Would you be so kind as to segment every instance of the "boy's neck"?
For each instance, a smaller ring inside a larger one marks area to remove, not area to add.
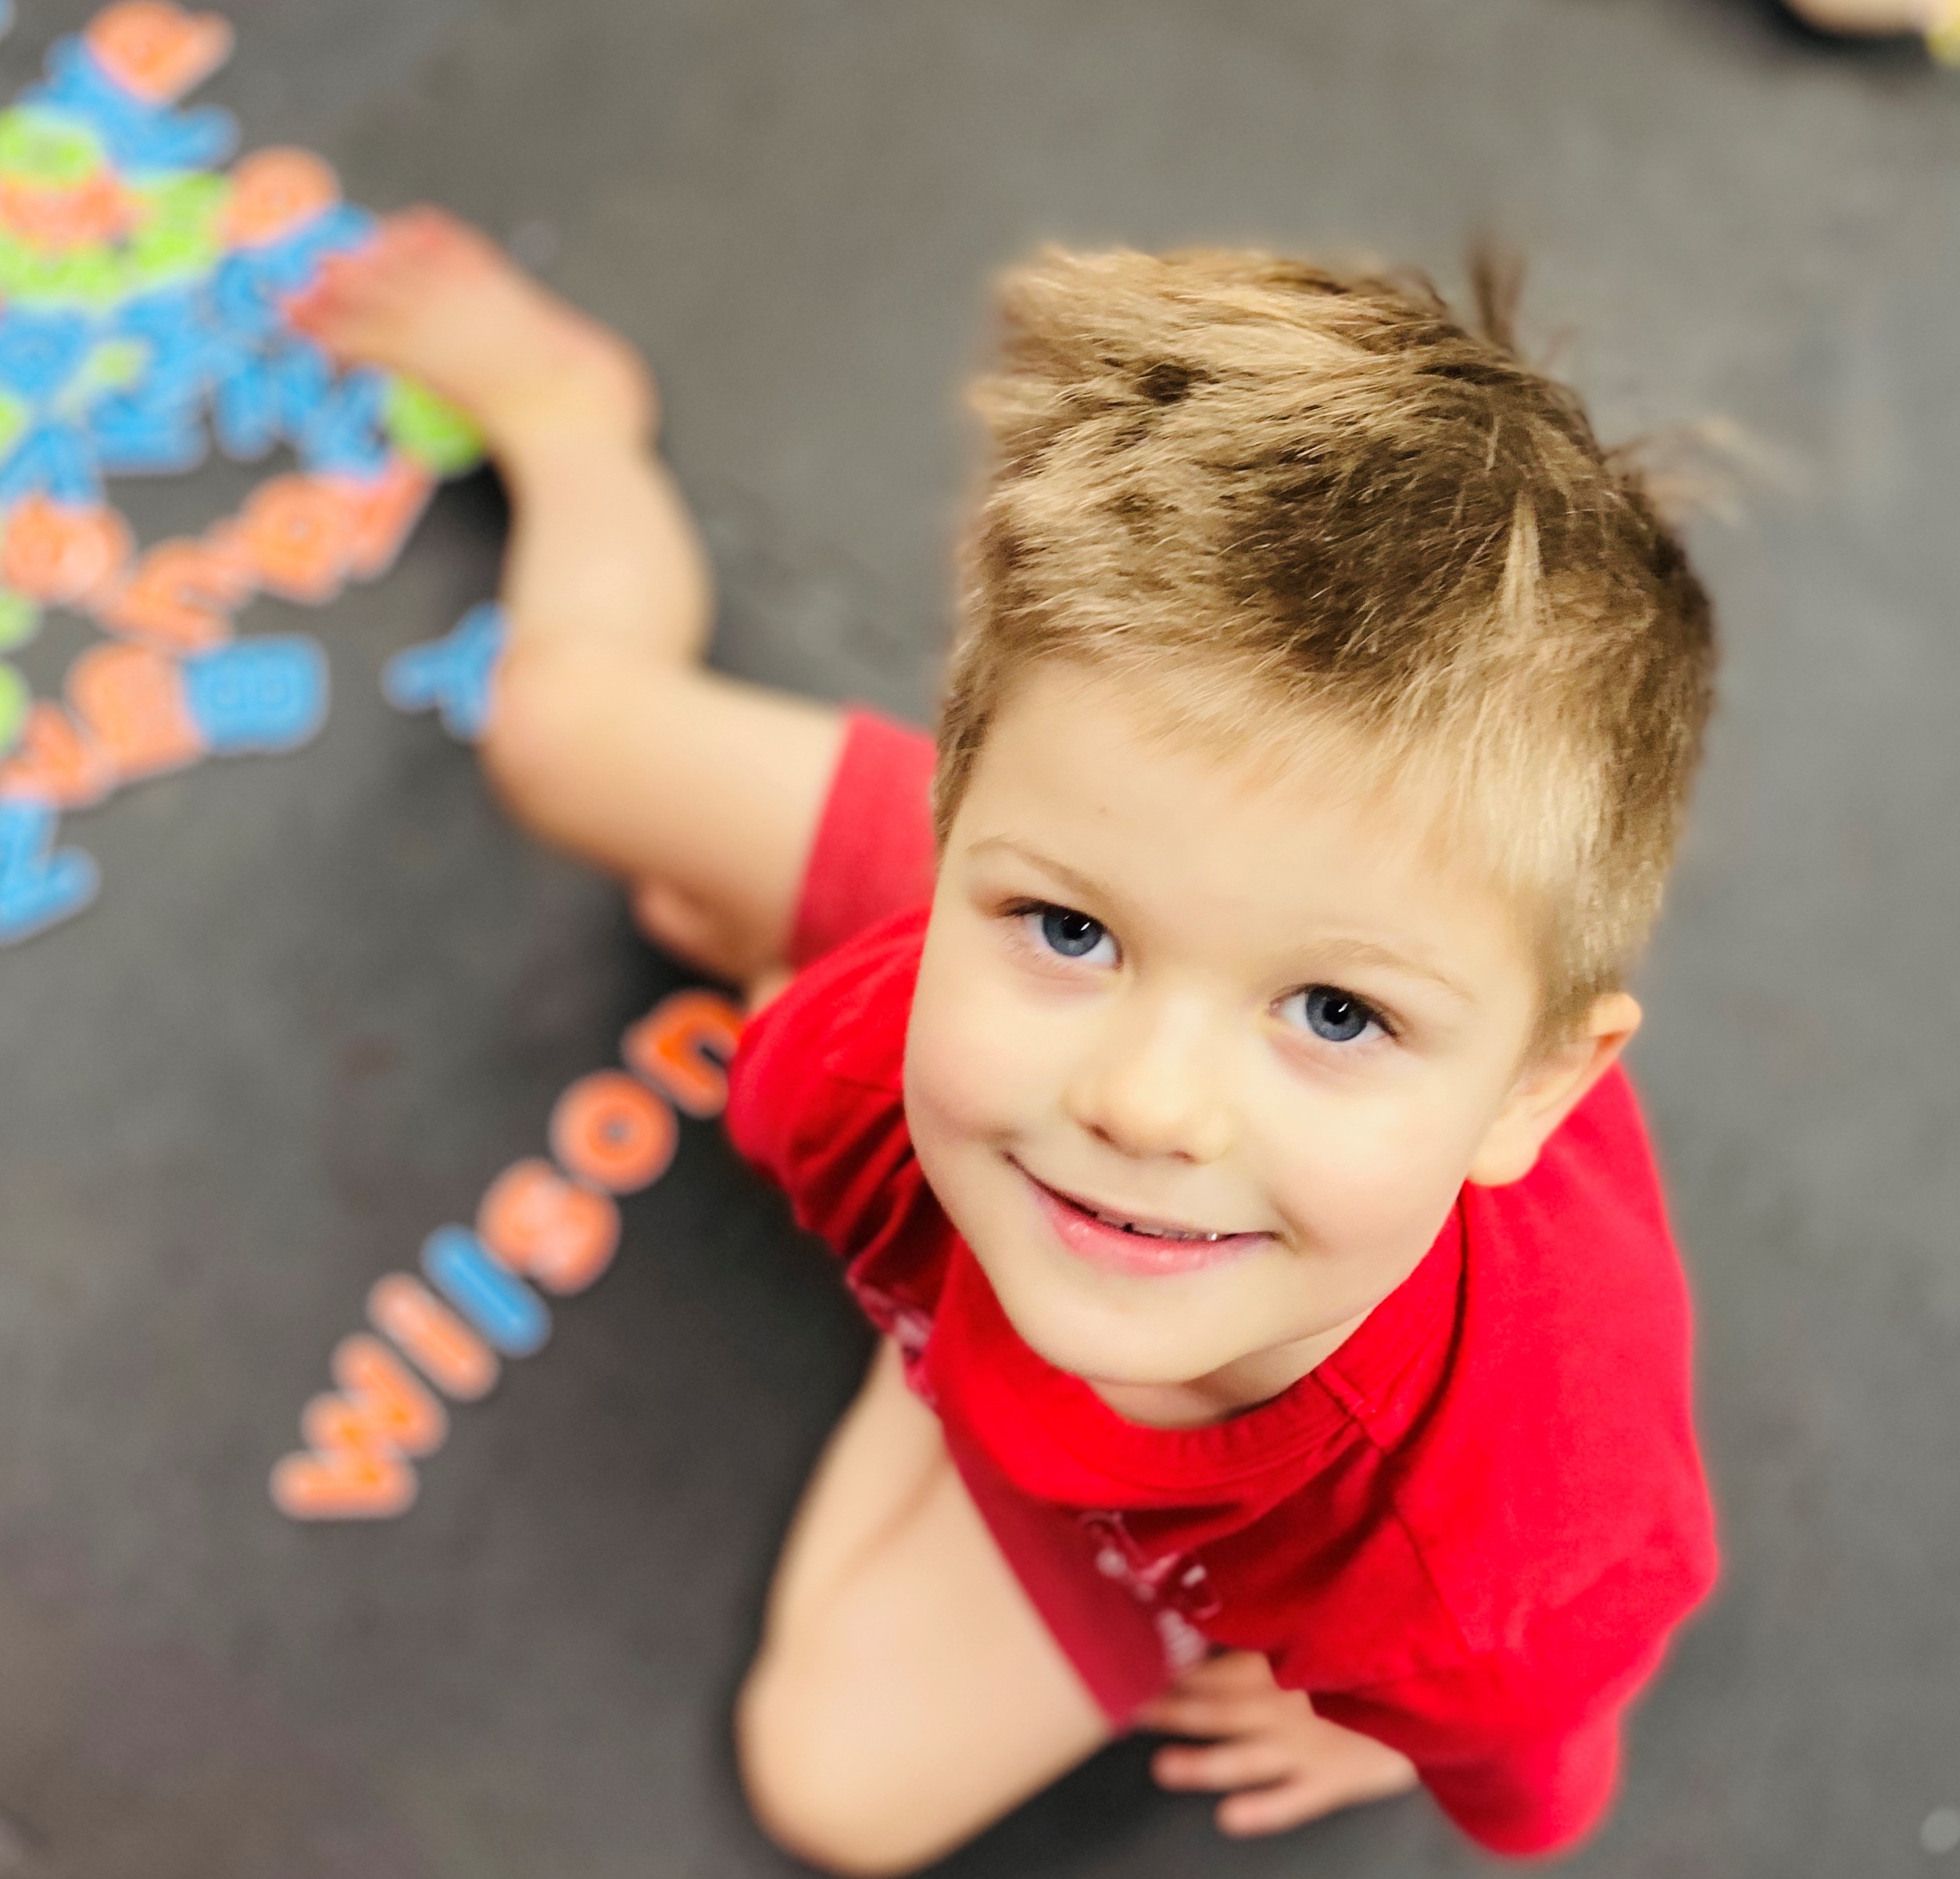
[[[1124,1419],[1148,1426],[1171,1429],[1193,1427],[1225,1421],[1277,1398],[1338,1350],[1369,1315],[1365,1311],[1329,1330],[1246,1355],[1203,1376],[1181,1383],[1134,1383],[1084,1380],[1109,1408]]]

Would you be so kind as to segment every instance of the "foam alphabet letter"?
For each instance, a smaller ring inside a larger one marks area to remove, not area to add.
[[[314,1397],[302,1415],[302,1431],[309,1450],[286,1455],[271,1470],[270,1496],[279,1510],[294,1519],[386,1519],[399,1516],[413,1504],[418,1487],[415,1472],[392,1441],[370,1421],[362,1408],[343,1396],[329,1394]]]
[[[14,753],[0,768],[0,801],[30,800],[64,809],[88,807],[102,800],[116,786],[115,767],[106,753],[59,704],[41,700],[31,707]]]
[[[78,850],[53,850],[56,813],[45,803],[24,802],[0,803],[0,944],[13,944],[76,914],[92,900],[99,886],[99,871],[93,859]]]
[[[327,713],[329,683],[327,664],[318,642],[303,635],[252,637],[184,662],[182,667],[185,709],[209,750],[217,754],[288,750],[304,744],[318,732]]]
[[[354,1333],[340,1341],[331,1359],[330,1370],[343,1394],[375,1430],[404,1455],[418,1455],[433,1451],[445,1441],[449,1428],[448,1412],[388,1347],[369,1333]]]
[[[205,653],[231,639],[231,612],[251,592],[252,577],[242,559],[195,539],[177,539],[159,542],[142,555],[127,581],[100,605],[97,617],[109,630],[180,653]]]
[[[567,1171],[614,1194],[635,1192],[653,1183],[670,1165],[678,1144],[678,1128],[673,1111],[663,1099],[624,1072],[606,1070],[588,1074],[565,1089],[554,1107],[549,1126],[552,1150]]]
[[[406,1274],[392,1273],[377,1281],[368,1296],[370,1322],[406,1354],[431,1381],[453,1399],[467,1401],[480,1398],[495,1386],[499,1371],[499,1358],[480,1337],[417,1280]]]
[[[328,485],[344,503],[351,518],[352,533],[349,551],[349,572],[363,580],[374,579],[392,566],[435,491],[435,478],[404,456],[390,456],[376,474],[356,478],[324,474],[319,480]]]
[[[491,1257],[475,1234],[459,1226],[438,1228],[424,1242],[421,1262],[427,1276],[502,1355],[526,1358],[541,1348],[549,1338],[551,1322],[549,1310],[510,1269]]]
[[[72,708],[106,754],[120,780],[133,780],[185,767],[206,753],[206,741],[186,706],[181,672],[177,662],[148,647],[102,642],[85,650],[70,667],[66,688]]]
[[[622,1041],[622,1056],[630,1068],[660,1088],[681,1108],[697,1118],[719,1115],[727,1101],[726,1062],[733,1057],[742,1028],[743,1015],[730,1001],[711,992],[696,989],[673,993],[629,1029]]]
[[[610,1196],[569,1179],[542,1158],[528,1158],[508,1167],[486,1190],[477,1213],[477,1231],[483,1244],[501,1263],[561,1296],[581,1291],[596,1282],[612,1262],[621,1231],[617,1204]]]
[[[273,478],[261,486],[246,506],[241,517],[243,539],[263,585],[269,591],[288,599],[317,603],[329,600],[341,591],[353,538],[353,519],[345,499],[329,484],[302,474]]]
[[[22,500],[5,517],[4,543],[0,543],[0,577],[14,590],[48,604],[75,605],[105,592],[120,578],[133,546],[128,525],[116,510],[94,506],[74,507],[58,503],[41,495],[32,495]]]
[[[407,648],[389,661],[383,676],[383,693],[392,706],[406,713],[438,708],[445,728],[460,741],[474,742],[481,737],[488,720],[494,671],[506,638],[506,616],[495,603],[484,603],[471,609],[444,638]]]

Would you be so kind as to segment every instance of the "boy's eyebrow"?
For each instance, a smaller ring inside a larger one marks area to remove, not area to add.
[[[1383,944],[1358,937],[1344,937],[1326,941],[1323,951],[1352,965],[1382,967],[1425,978],[1465,1004],[1475,1003],[1472,993],[1456,980],[1425,961]]]
[[[1114,898],[1103,884],[1010,837],[996,835],[975,843],[970,852],[975,854],[996,849],[1005,850],[1059,879],[1084,895],[1107,900]]]
[[[1427,961],[1367,938],[1351,936],[1327,940],[1321,949],[1324,955],[1334,957],[1356,966],[1375,966],[1397,970],[1425,978],[1465,1004],[1475,1004],[1473,995],[1457,981]],[[1010,837],[996,835],[974,843],[971,854],[996,849],[1010,852],[1089,897],[1108,901],[1114,898],[1103,883]]]

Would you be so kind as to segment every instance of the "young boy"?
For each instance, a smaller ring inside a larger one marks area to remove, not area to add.
[[[446,217],[414,211],[332,272],[297,314],[332,349],[419,374],[475,415],[511,489],[510,629],[485,760],[522,819],[633,882],[642,922],[671,950],[749,990],[753,1018],[731,1072],[731,1133],[832,1247],[882,1340],[865,1387],[827,1448],[789,1536],[735,1723],[742,1770],[761,1822],[789,1849],[836,1872],[896,1873],[944,1852],[1132,1725],[1189,1739],[1157,1752],[1162,1784],[1221,1792],[1224,1831],[1263,1834],[1422,1782],[1479,1842],[1511,1853],[1562,1847],[1598,1820],[1614,1784],[1622,1713],[1715,1574],[1710,1514],[1690,1424],[1688,1310],[1646,1140],[1618,1055],[1640,1022],[1624,978],[1656,910],[1709,707],[1712,634],[1704,595],[1631,473],[1600,449],[1572,395],[1520,365],[1490,309],[1487,339],[1460,329],[1429,289],[1245,253],[1044,255],[1006,284],[1003,364],[979,388],[994,456],[967,545],[961,620],[937,740],[706,671],[710,579],[681,500],[651,451],[653,394],[633,356]]]

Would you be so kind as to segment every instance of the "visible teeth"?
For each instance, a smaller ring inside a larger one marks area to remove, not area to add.
[[[1095,1218],[1132,1235],[1173,1240],[1215,1241],[1230,1236],[1223,1233],[1147,1229],[1125,1220],[1091,1210]]]

